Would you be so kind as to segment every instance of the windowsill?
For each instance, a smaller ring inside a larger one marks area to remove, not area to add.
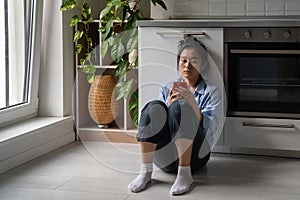
[[[4,172],[8,170],[26,162],[58,148],[75,140],[74,126],[73,117],[36,117],[31,119],[26,120],[4,127],[0,128],[0,173]]]
[[[37,134],[40,129],[49,127],[49,129],[54,126],[57,126],[71,119],[72,121],[72,117],[35,117],[30,119],[19,122],[12,125],[7,126],[0,128],[0,146],[4,145],[8,143],[14,142],[23,138],[27,136]]]

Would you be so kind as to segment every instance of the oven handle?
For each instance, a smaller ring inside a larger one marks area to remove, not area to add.
[[[245,122],[244,121],[242,125],[244,126],[253,127],[261,127],[276,128],[286,128],[291,129],[292,127],[292,129],[296,127],[292,124],[286,124],[288,125],[282,124],[273,124],[259,123]]]
[[[169,32],[158,32],[155,34],[162,36],[171,36],[186,35],[196,35],[205,36],[206,34],[206,32],[175,32],[177,31],[171,32],[171,31]]]
[[[300,50],[264,50],[252,49],[254,50],[246,49],[231,49],[230,53],[235,54],[300,54]]]

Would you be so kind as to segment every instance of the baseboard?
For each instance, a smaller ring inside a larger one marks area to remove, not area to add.
[[[230,153],[231,151],[229,147],[225,146],[217,146],[217,145],[213,147],[212,152],[215,153]]]
[[[231,153],[234,154],[242,154],[255,155],[270,156],[281,157],[296,158],[300,158],[300,151],[283,150],[273,149],[264,149],[246,148],[235,148],[233,147],[229,149],[231,149]]]
[[[101,131],[95,132],[97,131],[80,131],[78,136],[81,141],[97,141],[102,142],[121,143],[128,143],[137,144],[136,138],[136,134],[135,133],[119,132]]]

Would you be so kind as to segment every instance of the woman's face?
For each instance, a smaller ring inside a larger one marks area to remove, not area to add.
[[[192,48],[186,48],[181,52],[179,62],[179,69],[180,73],[184,78],[191,79],[198,79],[199,76],[206,65],[206,63],[203,63],[201,58],[197,52],[197,51]]]

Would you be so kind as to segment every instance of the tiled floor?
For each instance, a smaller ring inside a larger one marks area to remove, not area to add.
[[[170,187],[175,179],[174,175],[167,174],[157,169],[153,175],[153,180],[149,186],[145,191],[135,194],[127,191],[127,185],[136,175],[139,168],[139,153],[138,145],[134,144],[95,142],[86,142],[83,144],[76,142],[0,175],[0,200],[46,200],[50,199],[73,200],[103,200],[107,199],[112,200],[135,200],[139,199],[148,200],[182,199],[197,200],[205,199],[214,200],[255,200],[259,199],[286,200],[300,200],[300,159],[292,159],[257,156],[247,156],[220,154],[214,154],[206,167],[194,175],[194,183],[191,191],[185,195],[172,197],[169,194]]]

